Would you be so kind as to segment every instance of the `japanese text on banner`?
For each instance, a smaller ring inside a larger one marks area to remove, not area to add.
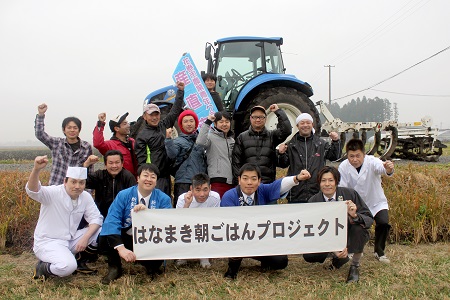
[[[139,260],[156,259],[203,258],[226,257],[239,257],[340,251],[346,247],[347,235],[347,208],[343,201],[333,203],[319,203],[240,207],[229,207],[194,209],[182,209],[148,210],[132,213],[133,226],[132,227],[134,252]]]

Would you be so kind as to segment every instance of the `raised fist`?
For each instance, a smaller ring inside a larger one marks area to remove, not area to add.
[[[45,115],[46,112],[48,107],[47,106],[45,103],[43,103],[39,105],[38,108],[38,114],[41,116]]]
[[[102,112],[104,113],[100,113],[98,116],[98,120],[102,122],[105,122],[106,120],[106,113]]]

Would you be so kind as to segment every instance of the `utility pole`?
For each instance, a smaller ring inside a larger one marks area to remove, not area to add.
[[[327,65],[323,67],[327,67],[329,70],[329,105],[331,108],[331,67],[335,67],[336,66]]]

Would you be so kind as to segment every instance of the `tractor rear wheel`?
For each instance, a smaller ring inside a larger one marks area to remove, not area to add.
[[[298,131],[296,125],[296,119],[300,113],[308,113],[314,118],[314,126],[317,134],[320,134],[320,130],[321,124],[318,111],[311,100],[304,94],[294,88],[284,87],[274,87],[262,91],[252,100],[247,108],[243,122],[242,129],[241,131],[235,129],[236,132],[241,132],[248,129],[250,125],[250,109],[254,106],[259,105],[265,107],[267,111],[266,127],[269,131],[277,128],[278,119],[275,114],[270,112],[269,109],[270,105],[277,104],[279,108],[284,109],[293,128],[292,133],[286,140],[290,140],[294,134]]]

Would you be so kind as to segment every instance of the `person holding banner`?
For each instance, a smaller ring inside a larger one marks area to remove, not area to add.
[[[272,203],[278,199],[301,181],[308,180],[310,177],[309,171],[303,170],[295,176],[286,177],[276,180],[272,183],[268,184],[261,184],[262,181],[260,168],[254,164],[246,163],[240,168],[238,178],[239,183],[235,188],[230,190],[225,193],[221,201],[220,207],[237,206],[241,206],[264,205]],[[259,256],[253,258],[261,262],[261,268],[264,270],[277,270],[286,268],[288,264],[288,259],[287,255],[276,255],[274,256]],[[229,258],[228,269],[224,275],[225,278],[236,279],[243,258]]]
[[[331,253],[333,258],[331,264],[328,268],[331,270],[340,268],[350,260],[349,254],[352,254],[352,260],[347,279],[347,283],[359,281],[359,270],[360,262],[365,244],[369,241],[369,234],[368,229],[373,225],[373,217],[371,212],[359,194],[353,189],[342,187],[338,187],[340,180],[340,172],[334,167],[330,166],[326,166],[318,172],[317,181],[320,187],[320,192],[315,195],[308,200],[309,203],[320,202],[345,201],[347,205],[348,220],[347,231],[347,247],[341,251]],[[312,263],[318,262],[323,263],[329,255],[329,253],[311,253],[307,254],[303,254],[305,261]]]
[[[213,115],[209,115],[207,120],[202,124],[196,143],[202,145],[206,148],[207,168],[211,183],[211,189],[216,192],[222,197],[225,192],[234,187],[233,182],[233,177],[231,164],[232,158],[232,153],[235,142],[232,131],[230,130],[231,124],[231,115],[226,111],[219,111]],[[214,125],[212,128],[211,125],[214,121]]]
[[[216,207],[220,207],[220,197],[218,193],[211,190],[210,179],[208,175],[203,173],[200,173],[193,176],[191,185],[189,191],[180,195],[176,207],[177,209],[184,208],[197,208]],[[208,258],[200,259],[200,265],[204,268],[210,268],[211,266]],[[176,262],[177,266],[181,266],[186,264],[188,260],[181,259]]]
[[[104,284],[108,284],[122,275],[122,267],[121,258],[130,263],[136,261],[136,256],[133,252],[131,209],[135,212],[147,209],[163,209],[172,208],[170,197],[160,190],[156,188],[159,171],[155,164],[144,164],[138,167],[138,172],[137,185],[121,191],[117,196],[111,205],[99,236],[99,246],[108,259],[108,274],[100,280]],[[140,262],[146,269],[148,275],[153,278],[162,273],[160,269],[163,262],[162,260],[146,260]]]
[[[184,91],[185,83],[178,81],[177,84],[178,91],[177,92],[176,99],[169,113],[161,121],[161,113],[159,107],[155,104],[148,104],[144,106],[143,118],[146,122],[145,126],[139,133],[136,138],[135,147],[135,151],[138,163],[138,167],[146,163],[152,163],[156,165],[160,173],[158,177],[157,188],[161,190],[168,195],[171,195],[170,161],[167,156],[165,146],[166,130],[173,127],[182,110],[184,102]]]
[[[205,151],[204,147],[196,143],[198,133],[197,130],[199,122],[197,115],[193,110],[187,109],[180,114],[178,120],[178,124],[181,131],[180,135],[176,138],[172,139],[171,129],[169,129],[166,135],[165,146],[168,158],[175,161],[174,166],[176,170],[174,175],[175,179],[174,186],[174,207],[176,207],[178,197],[185,192],[189,191],[192,178],[195,174],[206,172],[207,165],[206,167]]]
[[[214,74],[210,73],[205,73],[207,74],[202,75],[202,78],[216,106],[218,112],[225,110],[224,106],[223,105],[222,100],[218,92],[216,92],[215,88],[216,86],[217,78]]]
[[[250,128],[239,135],[236,140],[232,155],[232,164],[234,180],[236,184],[239,171],[243,164],[248,163],[252,163],[258,165],[261,170],[262,180],[263,183],[270,183],[274,181],[276,177],[277,157],[276,147],[281,143],[285,141],[288,136],[292,133],[292,127],[286,113],[275,104],[269,106],[269,110],[277,116],[278,120],[277,129],[273,130],[267,130],[265,126],[267,113],[265,108],[261,106],[255,106],[250,109]]]

